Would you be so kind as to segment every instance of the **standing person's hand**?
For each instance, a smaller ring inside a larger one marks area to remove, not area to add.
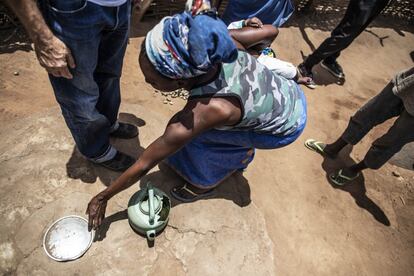
[[[92,229],[96,230],[101,225],[104,218],[107,204],[107,199],[102,194],[98,194],[90,201],[87,208],[86,213],[88,216],[88,231],[91,231]]]
[[[253,18],[249,18],[245,20],[244,25],[248,27],[260,28],[264,25],[263,24],[260,19],[256,17],[251,17]]]
[[[47,42],[41,41],[35,43],[35,51],[38,59],[41,66],[45,68],[47,72],[51,74],[56,77],[63,77],[69,79],[73,78],[69,68],[75,68],[75,62],[71,53],[70,49],[59,39],[55,36],[52,35],[51,39],[47,40]]]
[[[54,35],[47,25],[38,7],[36,0],[5,0],[8,6],[12,8],[13,12],[17,15],[20,21],[23,25],[34,43],[35,47],[35,51],[40,64],[43,67],[51,74],[56,77],[74,78],[68,68],[75,68],[75,62],[69,48],[59,39]]]

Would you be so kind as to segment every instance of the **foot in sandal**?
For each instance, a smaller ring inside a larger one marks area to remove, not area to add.
[[[309,88],[311,89],[315,89],[316,88],[316,84],[313,79],[313,76],[312,71],[305,67],[304,63],[300,63],[302,64],[298,65],[297,69],[299,72],[302,83],[300,84],[303,84]]]
[[[174,187],[171,191],[171,195],[176,199],[180,201],[188,203],[188,202],[192,202],[196,201],[200,199],[207,198],[212,196],[216,193],[214,189],[201,189],[187,183],[184,184],[176,187]]]
[[[297,82],[298,84],[302,84],[306,86],[311,89],[315,89],[316,87],[316,86],[313,80],[311,79],[313,78],[307,77],[298,77]]]
[[[332,153],[326,150],[326,144],[322,142],[314,140],[315,139],[309,139],[304,142],[305,147],[322,155],[322,156],[326,156],[333,159],[337,157],[337,154]]]
[[[349,168],[343,168],[345,169],[341,169],[338,171],[329,175],[329,178],[332,183],[339,186],[343,186],[348,183],[354,180],[359,177],[360,173],[351,171]]]

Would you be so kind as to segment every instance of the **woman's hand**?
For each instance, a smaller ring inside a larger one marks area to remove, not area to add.
[[[248,27],[260,28],[264,25],[263,24],[260,19],[259,19],[256,17],[251,17],[253,18],[249,18],[245,20],[244,25]]]
[[[89,203],[87,208],[86,213],[88,216],[88,231],[91,231],[92,229],[96,230],[101,225],[103,220],[105,216],[105,212],[107,204],[107,200],[104,195],[100,193],[93,198],[92,199]]]

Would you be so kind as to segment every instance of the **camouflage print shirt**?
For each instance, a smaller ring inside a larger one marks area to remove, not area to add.
[[[226,130],[252,130],[256,132],[277,135],[288,135],[294,132],[300,125],[305,111],[301,89],[294,81],[286,79],[276,74],[259,63],[256,58],[243,51],[239,51],[237,60],[232,63],[223,64],[221,72],[216,80],[206,85],[190,90],[190,98],[201,97],[224,97],[233,96],[238,98],[242,107],[242,117],[239,123],[233,126],[220,127],[219,129]]]

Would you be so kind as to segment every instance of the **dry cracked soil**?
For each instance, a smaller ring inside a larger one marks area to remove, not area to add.
[[[89,251],[81,258],[73,262],[57,263],[46,256],[42,247],[42,237],[48,226],[57,218],[71,214],[83,215],[90,198],[119,176],[86,162],[77,151],[56,103],[46,74],[38,64],[33,51],[9,51],[0,54],[0,180],[0,274],[11,275],[414,275],[414,144],[409,144],[379,171],[367,171],[351,185],[342,189],[334,188],[327,182],[326,174],[344,164],[350,164],[362,159],[371,142],[392,126],[392,120],[374,129],[355,148],[349,148],[337,161],[326,160],[304,148],[303,143],[308,137],[332,142],[346,126],[349,118],[360,106],[384,87],[395,72],[413,65],[414,31],[398,31],[385,26],[368,28],[339,58],[348,80],[340,86],[318,66],[314,70],[319,87],[315,90],[303,88],[308,100],[308,124],[302,136],[293,144],[278,150],[258,151],[254,161],[245,172],[233,175],[220,186],[215,198],[188,204],[174,202],[168,227],[156,239],[154,246],[150,247],[144,238],[134,233],[128,224],[125,211],[129,197],[148,181],[166,191],[183,180],[161,164],[130,189],[116,196],[108,205],[106,221]],[[120,118],[139,126],[139,138],[124,141],[112,140],[116,147],[130,154],[139,155],[150,142],[161,134],[168,118],[183,106],[184,100],[173,99],[173,104],[163,104],[163,97],[146,84],[136,62],[143,36],[130,39],[124,64]],[[330,34],[326,30],[292,27],[283,28],[273,46],[280,58],[299,64],[303,55],[309,54],[313,45],[318,45]],[[387,37],[380,44],[378,37]]]

